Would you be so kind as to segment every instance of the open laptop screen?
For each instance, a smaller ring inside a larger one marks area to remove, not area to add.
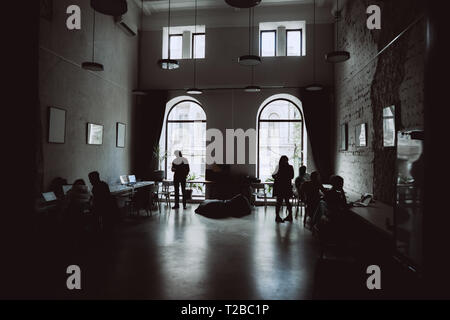
[[[46,202],[56,201],[57,199],[57,198],[54,192],[45,192],[47,193],[42,193],[42,195]]]
[[[129,180],[128,182],[128,176],[124,175],[120,176],[121,185],[122,184],[128,184]]]
[[[135,175],[130,175],[129,177],[128,175],[129,182],[132,183],[136,183],[136,179]]]

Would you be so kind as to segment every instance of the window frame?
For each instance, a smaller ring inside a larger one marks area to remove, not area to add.
[[[272,123],[277,122],[282,123],[297,122],[301,122],[301,129],[302,135],[301,144],[302,162],[304,165],[304,157],[303,159],[304,151],[304,136],[303,138],[304,132],[304,116],[302,111],[300,107],[294,102],[286,98],[276,98],[266,103],[260,110],[258,115],[257,124],[257,132],[258,136],[257,143],[257,178],[260,179],[260,137],[261,139],[260,130],[260,123],[263,122]],[[275,120],[265,119],[261,120],[261,115],[266,107],[276,101],[285,101],[291,103],[298,110],[300,115],[300,119],[279,119]]]
[[[191,59],[205,59],[206,55],[206,34],[205,32],[202,32],[198,33],[192,33],[191,40]],[[199,36],[197,35],[203,35],[205,40],[204,42],[205,46],[204,58],[195,58],[195,54],[194,56],[195,50],[194,48],[195,44],[195,36]]]
[[[169,34],[168,48],[169,53],[168,58],[171,59],[182,59],[182,57],[180,58],[172,58],[171,55],[171,38],[174,37],[181,37],[181,44],[182,42],[181,48],[182,56],[183,54],[183,34]]]
[[[383,108],[382,113],[382,120],[383,144],[383,148],[395,148],[397,145],[397,133],[396,112],[396,106],[394,105],[390,105],[392,106],[385,107]],[[389,146],[387,146],[384,144],[384,140],[385,130],[384,131],[385,120],[393,120],[394,126],[394,144]],[[388,108],[390,109],[392,107],[394,112],[390,111],[394,114],[391,116],[384,116],[384,110]]]
[[[303,48],[303,29],[299,28],[301,29],[286,29],[286,49],[285,47],[286,56],[293,57],[300,57],[302,56]],[[300,46],[299,55],[288,55],[288,33],[291,32],[299,32],[300,34]]]
[[[260,41],[259,56],[262,57],[277,57],[277,30],[275,29],[273,30],[260,30]],[[274,55],[272,56],[263,56],[262,53],[262,37],[263,33],[274,33]]]
[[[189,102],[190,103],[194,103],[198,105],[203,111],[205,113],[205,117],[206,117],[206,113],[203,108],[201,104],[195,101],[186,99],[181,101],[180,101],[175,104],[172,106],[167,114],[166,118],[165,133],[165,148],[164,150],[166,154],[168,150],[168,129],[169,123],[180,123],[178,124],[187,123],[207,123],[207,118],[204,120],[169,120],[169,117],[174,108],[183,103]],[[167,179],[168,161],[168,157],[166,157],[164,161],[165,163],[164,168],[165,166],[165,174],[164,172],[165,179]]]

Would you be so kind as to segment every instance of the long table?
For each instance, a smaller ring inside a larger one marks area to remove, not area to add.
[[[131,193],[137,190],[138,189],[154,185],[156,183],[152,181],[143,181],[141,182],[137,182],[136,184],[132,185],[116,185],[110,186],[110,191],[113,196],[117,196],[126,194]]]

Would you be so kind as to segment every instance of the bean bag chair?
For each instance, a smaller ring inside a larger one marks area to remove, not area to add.
[[[251,213],[251,207],[249,201],[243,195],[238,195],[229,200],[206,200],[202,203],[199,206],[195,211],[196,213],[207,217],[214,218],[239,217],[247,215]]]
[[[229,200],[226,201],[227,211],[231,217],[241,217],[250,214],[252,209],[250,204],[247,198],[242,195],[238,195]]]
[[[197,209],[196,208],[195,213],[208,217],[215,218],[223,218],[227,216],[226,207],[225,201],[221,200],[205,200],[205,201],[201,203]]]

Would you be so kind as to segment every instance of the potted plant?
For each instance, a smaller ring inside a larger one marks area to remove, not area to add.
[[[162,181],[165,177],[165,170],[161,169],[163,168],[163,163],[167,158],[167,152],[162,152],[160,148],[159,144],[155,144],[155,145],[153,149],[153,156],[157,163],[158,168],[159,169],[154,171],[153,176],[154,174],[154,180],[157,181]]]
[[[192,196],[193,190],[197,190],[201,192],[203,192],[203,184],[201,183],[194,183],[190,182],[193,181],[197,180],[201,178],[201,176],[196,176],[195,173],[190,173],[186,179],[186,196],[187,200],[192,200]]]
[[[273,184],[269,184],[267,187],[267,192],[270,194],[272,194],[273,188]],[[270,183],[274,183],[275,181],[276,180],[272,177],[270,178],[268,178],[264,181]]]

